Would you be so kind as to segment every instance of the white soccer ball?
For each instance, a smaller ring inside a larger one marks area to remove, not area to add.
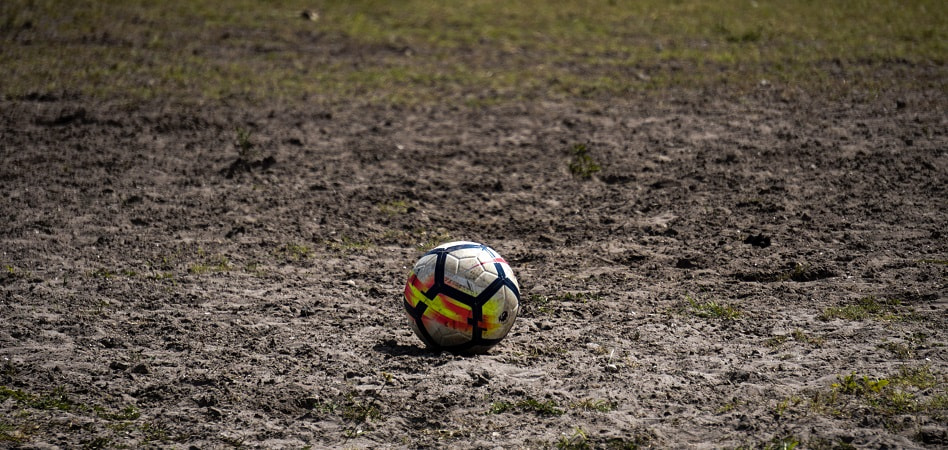
[[[440,245],[424,254],[413,267],[405,287],[404,304],[413,330],[429,347],[458,352],[482,353],[498,343],[508,334],[519,312],[520,287],[508,263],[497,252],[483,244],[465,241],[457,241]]]

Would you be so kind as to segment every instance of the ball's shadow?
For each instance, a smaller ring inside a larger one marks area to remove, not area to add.
[[[392,356],[427,356],[427,357],[440,355],[441,351],[427,348],[422,346],[408,345],[399,344],[394,340],[388,339],[373,346],[373,350]]]
[[[418,345],[406,345],[400,344],[392,339],[388,339],[373,346],[373,350],[377,352],[386,354],[390,356],[411,356],[431,358],[440,357],[448,355],[464,357],[477,356],[475,353],[465,352],[454,352],[441,349],[434,349]]]

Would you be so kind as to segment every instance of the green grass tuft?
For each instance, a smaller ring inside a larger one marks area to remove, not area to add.
[[[930,366],[912,367],[904,366],[896,373],[887,377],[877,378],[864,375],[860,376],[855,373],[837,377],[837,381],[831,385],[829,392],[815,392],[810,400],[810,408],[819,413],[825,413],[834,416],[850,416],[869,413],[885,419],[907,414],[945,415],[947,407],[944,403],[946,382],[943,375],[933,370]],[[891,426],[900,426],[894,422]]]
[[[208,258],[201,262],[189,265],[188,269],[188,273],[196,275],[217,272],[225,272],[230,271],[233,267],[229,259],[223,255],[217,255],[212,257]]]
[[[919,263],[927,264],[944,265],[948,265],[948,260],[942,259],[921,259],[923,260],[919,260]]]
[[[378,210],[389,217],[392,217],[406,214],[413,210],[413,208],[407,201],[401,200],[392,200],[385,203],[381,203],[377,205]]]
[[[313,251],[310,247],[304,244],[288,243],[277,248],[274,252],[275,256],[289,261],[298,262],[308,259],[312,255]]]
[[[589,154],[589,149],[586,144],[574,144],[571,150],[573,158],[569,165],[569,169],[573,176],[585,179],[591,178],[594,173],[598,172],[602,169]]]
[[[22,443],[28,441],[29,435],[24,431],[23,427],[19,427],[1,422],[0,423],[0,442]]]
[[[857,321],[870,320],[898,320],[902,317],[896,314],[895,307],[900,305],[900,301],[896,300],[877,300],[873,295],[859,299],[856,303],[839,307],[832,307],[825,309],[818,319],[826,321],[836,319],[841,319]]]
[[[253,150],[255,146],[251,141],[251,131],[241,127],[236,129],[236,143],[238,150],[238,156],[242,159],[250,161],[254,156]]]
[[[742,317],[742,312],[738,309],[730,305],[720,304],[714,301],[700,302],[690,296],[685,296],[690,308],[690,312],[697,317],[724,320],[734,320]]]
[[[0,402],[4,401],[8,399],[12,399],[21,405],[29,408],[45,410],[53,410],[72,411],[80,409],[84,409],[84,407],[71,401],[68,396],[63,387],[58,387],[46,394],[30,394],[18,389],[14,389],[4,386],[0,386]]]

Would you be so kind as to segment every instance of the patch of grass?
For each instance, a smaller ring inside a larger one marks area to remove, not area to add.
[[[83,444],[83,449],[90,450],[96,450],[101,449],[110,448],[112,444],[112,439],[107,437],[101,436],[100,437],[96,437],[88,441]]]
[[[798,447],[801,442],[796,436],[790,435],[786,435],[784,436],[776,436],[769,442],[768,442],[761,447],[765,450],[792,450]]]
[[[100,269],[102,268],[91,271],[89,274],[90,277],[95,278],[110,279],[116,275],[110,271],[106,269]]]
[[[188,267],[188,272],[191,274],[198,275],[215,272],[224,272],[232,270],[232,265],[227,257],[223,255],[216,255],[210,258],[209,258],[202,262],[193,264]]]
[[[1,422],[0,423],[0,442],[22,443],[29,440],[29,435],[20,427]]]
[[[894,342],[885,342],[878,345],[877,348],[889,351],[894,356],[900,359],[907,359],[915,357],[915,352],[911,347],[904,343]]]
[[[794,329],[791,333],[791,335],[796,342],[804,343],[812,345],[817,347],[821,347],[825,341],[822,337],[807,335],[803,330],[799,329]]]
[[[948,260],[942,259],[921,259],[918,263],[929,264],[944,265],[948,265]]]
[[[900,300],[877,300],[873,295],[859,299],[856,303],[839,307],[832,307],[825,309],[818,319],[826,321],[836,319],[840,319],[857,321],[870,320],[899,320],[901,317],[896,312],[895,307],[900,305]]]
[[[734,410],[744,402],[739,399],[735,397],[729,401],[721,405],[715,412],[717,414],[725,414]]]
[[[556,416],[564,414],[566,412],[559,408],[557,404],[554,400],[540,401],[533,398],[528,398],[517,403],[518,408],[524,411],[535,413],[542,416]]]
[[[422,230],[417,233],[420,242],[417,244],[416,248],[421,251],[427,251],[443,243],[449,242],[453,240],[451,236],[448,232],[441,230],[430,231]]]
[[[338,409],[342,407],[340,403],[330,400],[321,400],[315,397],[304,397],[294,401],[294,404],[299,407],[321,414],[333,414]],[[347,399],[351,399],[353,397],[347,397]]]
[[[377,205],[378,210],[387,216],[392,217],[406,214],[413,210],[414,208],[410,206],[408,202],[403,200],[393,200],[388,202]]]
[[[263,264],[256,262],[248,262],[244,267],[244,271],[253,275],[257,277],[264,277],[268,274],[266,268]]]
[[[774,410],[774,414],[778,419],[784,416],[789,409],[798,405],[805,400],[802,396],[793,395],[779,402],[778,402]]]
[[[32,272],[27,270],[21,270],[11,265],[6,265],[3,273],[3,277],[0,280],[1,282],[5,278],[10,280],[21,279],[25,280],[30,279],[35,279],[35,278]]]
[[[506,401],[499,401],[497,402],[493,402],[490,406],[488,411],[492,414],[501,414],[514,409],[514,404]]]
[[[877,378],[853,373],[843,376],[838,376],[837,381],[831,385],[829,391],[814,392],[809,401],[810,409],[819,413],[840,417],[845,417],[868,413],[886,419],[906,414],[921,414],[942,417],[946,414],[945,393],[946,382],[944,375],[936,372],[929,365],[920,367],[901,367],[898,372],[887,377]],[[897,428],[904,426],[899,423],[893,422],[888,425]]]
[[[588,441],[587,433],[581,427],[576,427],[572,435],[570,436],[562,436],[558,442],[557,440],[556,448],[562,450],[580,450],[591,449],[593,448]]]
[[[91,423],[95,419],[106,421],[104,429],[130,436],[139,431],[143,438],[139,445],[176,439],[166,426],[152,422],[139,422],[142,413],[133,405],[126,405],[119,410],[75,401],[67,394],[64,387],[58,387],[46,393],[33,393],[0,385],[0,403],[13,400],[20,408],[17,413],[9,418],[13,420],[20,420],[31,415],[31,410],[63,411],[75,416],[82,416],[88,425],[73,425],[84,422],[70,419],[70,432],[81,430],[93,437],[83,441],[83,448],[110,448],[114,446],[113,437],[108,435],[98,435]],[[40,429],[36,425],[10,424],[0,421],[0,442],[9,442],[20,443],[29,441],[30,430]],[[45,426],[57,426],[54,422]]]
[[[927,389],[935,387],[939,384],[938,376],[929,365],[918,367],[914,367],[904,366],[900,368],[898,373],[890,377],[892,384],[898,386],[905,386],[917,389]]]
[[[730,305],[722,304],[712,301],[700,302],[689,295],[685,296],[690,308],[690,312],[697,317],[724,320],[736,320],[742,316],[742,312],[738,309]]]
[[[777,335],[769,338],[763,343],[769,347],[774,348],[779,347],[786,342],[788,342],[791,338],[787,335]]]
[[[923,408],[926,410],[938,412],[940,417],[944,418],[948,417],[948,394],[944,393],[940,393],[932,397],[927,403],[923,404]]]
[[[549,296],[532,293],[524,303],[524,304],[529,305],[533,308],[535,308],[538,313],[542,315],[548,315],[552,314],[553,310],[551,303],[551,299]]]
[[[238,158],[244,161],[250,161],[256,157],[255,145],[251,140],[251,131],[241,127],[238,127],[236,131],[236,144],[238,151]]]
[[[160,423],[150,422],[140,424],[139,429],[144,435],[143,443],[146,444],[156,442],[161,442],[173,440],[171,432],[168,427]]]
[[[274,253],[278,257],[290,261],[298,262],[308,259],[312,254],[312,250],[308,245],[293,243],[288,243],[276,249]]]
[[[572,434],[568,436],[563,436],[556,442],[555,448],[565,450],[606,449],[617,449],[633,450],[641,448],[651,448],[654,435],[646,430],[636,430],[631,438],[620,438],[614,437],[602,438],[590,435],[580,427],[575,427]]]
[[[361,403],[353,403],[344,407],[342,411],[342,417],[348,420],[360,423],[380,419],[382,414],[376,405]]]
[[[366,423],[375,420],[381,419],[381,411],[373,398],[368,400],[357,397],[354,393],[349,393],[340,409],[342,417],[346,420],[358,423]]]
[[[18,389],[12,389],[6,386],[0,386],[0,402],[10,399],[14,400],[19,404],[29,408],[45,410],[54,410],[69,411],[82,410],[87,409],[82,405],[76,404],[69,399],[68,395],[63,387],[58,387],[48,393],[39,395],[27,393]]]
[[[838,377],[838,382],[831,384],[833,390],[845,395],[866,396],[879,394],[889,385],[890,381],[884,378],[880,379],[874,379],[867,376],[858,377],[855,373],[842,377]]]
[[[600,166],[592,157],[589,152],[589,148],[586,144],[578,143],[573,145],[571,149],[572,159],[568,166],[572,175],[580,178],[587,179],[591,178],[593,174],[601,170]]]
[[[742,29],[740,28],[732,29],[723,22],[719,22],[712,27],[713,31],[723,36],[726,41],[732,43],[751,43],[760,41],[763,35],[763,31],[761,27],[747,28]]]
[[[409,0],[395,4],[366,1],[320,3],[320,21],[302,20],[298,2],[235,0],[224,9],[210,0],[172,0],[159,4],[120,2],[8,0],[0,3],[0,65],[7,69],[0,96],[10,98],[76,93],[88,97],[135,101],[161,99],[200,105],[209,101],[342,101],[356,97],[383,104],[442,101],[447,91],[472,106],[551,96],[590,98],[678,88],[725,86],[742,93],[756,88],[761,78],[819,93],[841,93],[934,85],[944,90],[943,70],[930,79],[899,78],[877,68],[888,62],[944,64],[948,48],[948,30],[938,0],[875,4],[869,14],[851,14],[865,6],[857,0],[826,3],[792,2],[749,4],[738,0],[711,1],[561,2],[553,6],[538,0],[511,3],[498,0],[446,4],[432,0]],[[845,66],[849,77],[826,76],[826,69],[837,60]],[[318,40],[329,40],[340,45],[325,49]]]
[[[347,253],[365,250],[372,246],[372,242],[366,239],[359,239],[348,236],[342,236],[339,240],[327,241],[329,248],[333,251],[340,253]]]
[[[137,419],[140,417],[140,412],[134,405],[129,405],[118,411],[110,411],[100,407],[94,407],[97,416],[103,419],[111,421],[129,421]]]
[[[172,272],[154,272],[149,278],[156,281],[163,281],[170,280],[173,284],[175,279],[175,274]]]
[[[173,254],[157,257],[150,260],[146,263],[147,268],[154,271],[171,271],[176,269],[180,255],[180,249]]]

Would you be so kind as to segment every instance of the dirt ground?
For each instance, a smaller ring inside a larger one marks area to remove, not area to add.
[[[181,108],[155,102],[129,107],[67,95],[36,95],[0,103],[2,300],[0,335],[0,447],[268,447],[633,448],[637,447],[906,448],[947,446],[948,238],[948,124],[944,92],[899,92],[868,99],[817,99],[765,85],[739,99],[694,90],[598,101],[533,101],[481,107],[282,106]],[[508,338],[486,355],[464,356],[426,350],[409,329],[401,298],[407,270],[426,248],[451,240],[483,241],[507,258],[521,283],[523,311]],[[592,160],[581,160],[571,150],[584,143]]]

